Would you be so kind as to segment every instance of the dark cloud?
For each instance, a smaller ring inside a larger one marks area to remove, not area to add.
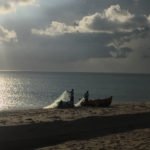
[[[128,0],[124,1],[116,0],[99,1],[95,0],[81,0],[77,1],[71,0],[63,0],[62,2],[55,0],[53,4],[48,1],[49,0],[43,1],[39,0],[40,7],[35,7],[28,9],[27,7],[18,13],[12,14],[0,21],[3,26],[7,29],[10,29],[16,33],[18,39],[18,43],[11,42],[7,42],[7,44],[3,44],[0,52],[4,59],[0,59],[0,69],[40,70],[59,71],[110,71],[123,71],[123,67],[125,72],[131,72],[136,68],[135,72],[148,72],[150,51],[149,36],[150,23],[148,6],[149,2],[146,0],[141,0],[137,1],[133,0]],[[37,29],[33,32],[37,34],[30,33],[32,29]],[[55,22],[53,26],[51,22]]]

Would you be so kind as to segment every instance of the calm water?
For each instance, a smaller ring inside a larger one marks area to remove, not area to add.
[[[122,74],[111,74],[89,73],[51,73],[17,72],[0,72],[0,111],[9,110],[21,109],[36,108],[40,108],[47,105],[55,99],[65,90],[69,90],[74,87],[75,91],[75,99],[78,100],[83,94],[86,90],[90,90],[90,98],[103,98],[109,96],[115,96],[113,102],[116,103],[139,102],[143,102],[150,101],[150,75],[144,75]]]

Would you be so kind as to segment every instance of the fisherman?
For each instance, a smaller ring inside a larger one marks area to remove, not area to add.
[[[72,108],[74,105],[74,90],[73,88],[70,92],[70,101]]]
[[[84,98],[86,102],[89,100],[89,91],[86,91],[85,95],[84,93]]]

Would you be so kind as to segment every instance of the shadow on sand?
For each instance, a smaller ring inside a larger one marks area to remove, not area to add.
[[[123,115],[107,116],[100,116],[83,118],[71,121],[58,121],[42,123],[24,125],[14,126],[6,126],[0,127],[0,149],[20,149],[28,149],[41,147],[53,145],[72,140],[82,140],[89,139],[102,136],[109,135],[113,133],[117,133],[124,132],[136,129],[150,128],[150,112],[146,112],[148,113],[130,114]]]

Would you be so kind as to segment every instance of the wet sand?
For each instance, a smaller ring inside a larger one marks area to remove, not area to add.
[[[127,149],[146,150],[150,149],[150,103],[143,103],[141,104],[123,104],[113,105],[108,108],[83,108],[61,109],[53,109],[45,110],[41,109],[35,110],[30,110],[10,112],[0,112],[0,149],[20,149],[18,150],[27,149],[39,149],[46,150],[51,149],[55,150],[59,149],[70,150],[79,150],[83,149],[90,150],[90,149],[97,150],[101,149],[102,150],[122,150]]]

